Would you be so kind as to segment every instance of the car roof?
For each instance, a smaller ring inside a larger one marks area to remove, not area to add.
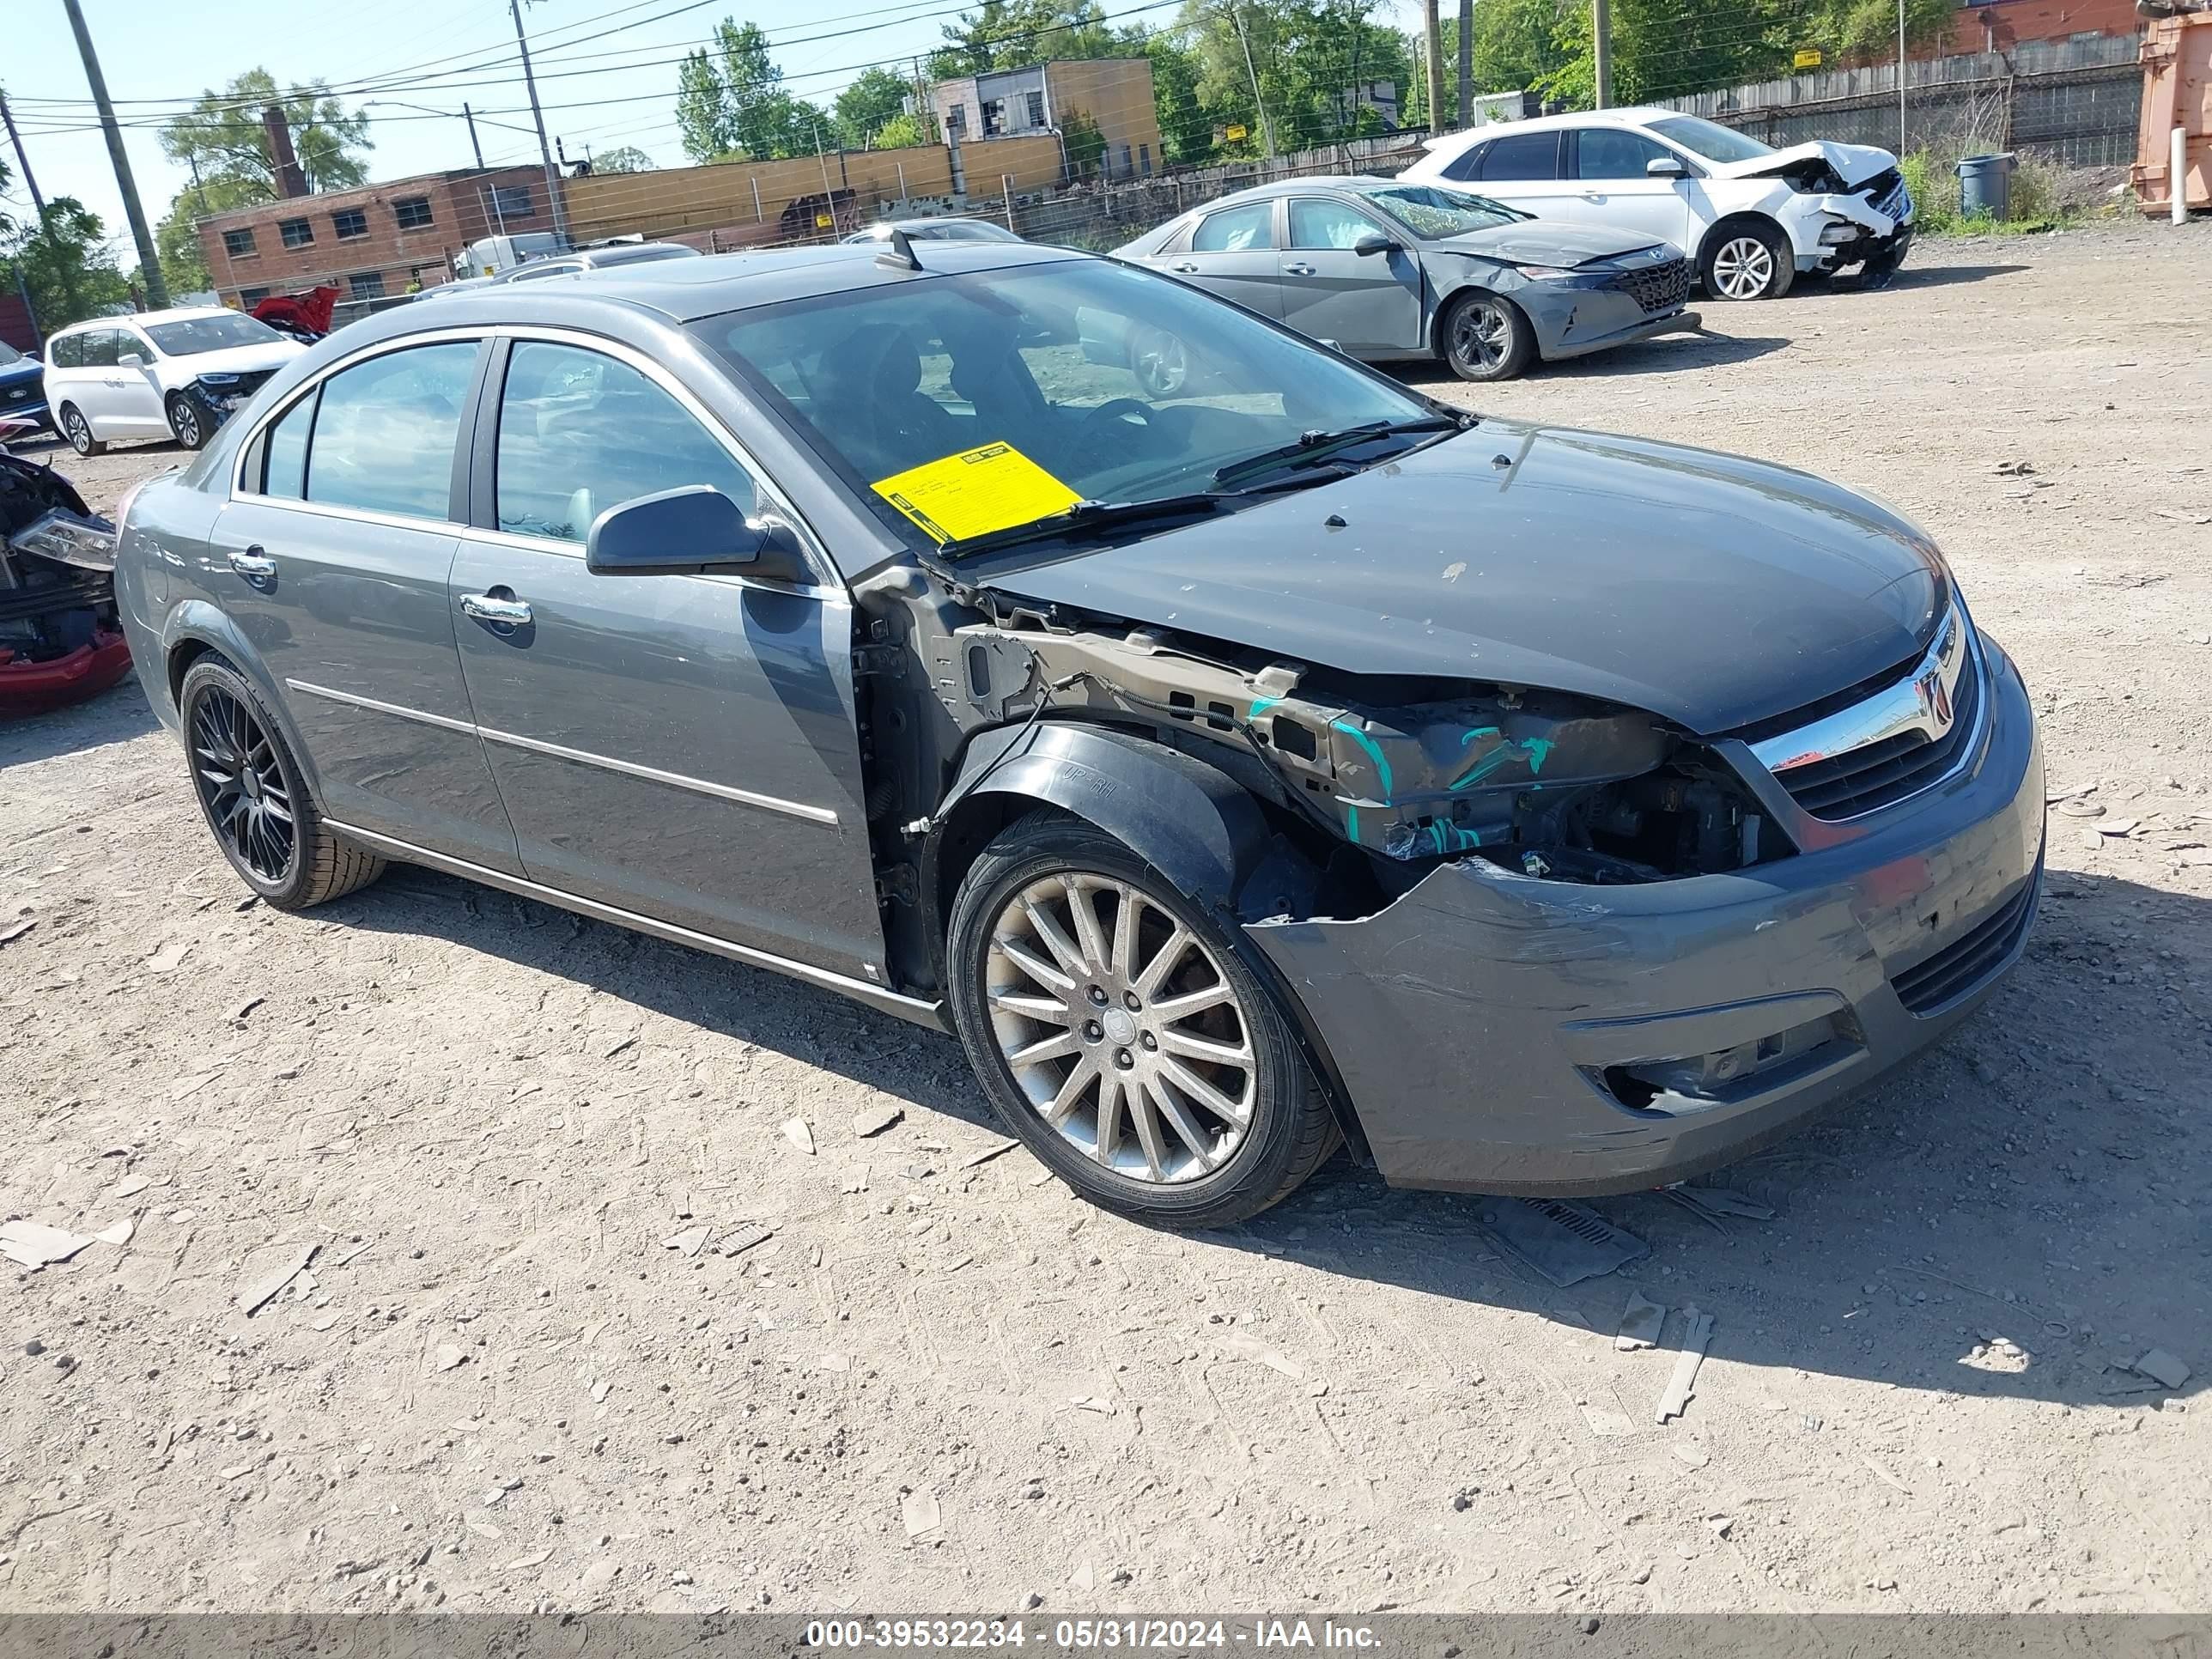
[[[915,273],[895,260],[882,244],[835,244],[629,263],[594,271],[588,282],[488,284],[481,292],[456,295],[438,305],[434,321],[424,318],[419,327],[575,321],[577,306],[619,303],[678,322],[818,295],[856,291],[936,274],[946,275],[1097,258],[1078,251],[1017,242],[928,240],[914,244],[924,270]],[[379,314],[379,319],[404,319],[414,307],[402,307]],[[393,321],[391,334],[412,331],[404,321]]]
[[[1416,188],[1436,188],[1431,180],[1403,180],[1389,176],[1358,174],[1323,174],[1292,178],[1264,183],[1201,204],[1190,212],[1201,216],[1233,204],[1318,191],[1364,195],[1403,185]]]
[[[245,313],[222,307],[175,307],[161,310],[85,319],[52,331],[52,337],[94,328],[128,325],[140,326],[225,316],[238,316]]]
[[[1594,125],[1646,126],[1662,119],[1680,117],[1685,112],[1657,106],[1615,106],[1538,117],[1516,121],[1492,123],[1453,132],[1428,142],[1429,149],[1462,149],[1478,142],[1506,134]]]

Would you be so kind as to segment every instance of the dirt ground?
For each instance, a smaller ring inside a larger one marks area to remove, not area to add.
[[[1917,516],[1948,550],[1979,620],[2018,657],[2039,702],[2054,788],[2049,901],[2022,966],[1958,1036],[1731,1179],[1780,1218],[1711,1221],[1659,1194],[1595,1206],[1651,1249],[1624,1272],[1556,1291],[1504,1256],[1479,1225],[1481,1200],[1392,1192],[1342,1161],[1257,1224],[1205,1237],[1154,1233],[1097,1213],[1000,1142],[955,1045],[781,980],[417,871],[300,918],[245,903],[191,806],[179,754],[128,683],[90,707],[0,729],[0,1214],[89,1231],[136,1217],[136,1236],[0,1285],[0,1605],[10,1609],[666,1608],[1097,1610],[2201,1610],[2212,1601],[2212,224],[1926,246],[1888,291],[1808,285],[1778,304],[1707,307],[1709,340],[1649,344],[1480,393],[1423,382],[1472,405],[1774,456],[1878,492]],[[1630,1291],[1713,1315],[1711,1351],[1682,1419],[1653,1422],[1672,1355],[1613,1351]],[[163,447],[66,465],[100,504],[177,454]],[[313,1247],[307,1273],[249,1318],[240,1292]],[[2117,1369],[2156,1346],[2197,1370],[2177,1390]],[[775,1229],[756,1249],[720,1253],[743,1223]],[[886,1108],[903,1118],[864,1139],[855,1117]]]

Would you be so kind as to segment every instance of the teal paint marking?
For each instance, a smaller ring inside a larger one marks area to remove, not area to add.
[[[1501,729],[1494,726],[1484,726],[1468,729],[1462,735],[1461,741],[1463,748],[1477,738],[1486,736],[1498,736]]]
[[[1285,699],[1279,697],[1267,696],[1255,699],[1247,719],[1255,721],[1265,710],[1280,703]]]
[[[1349,840],[1357,844],[1359,841],[1358,810],[1357,806],[1347,806],[1346,810],[1347,835]]]
[[[1553,741],[1545,739],[1508,740],[1483,757],[1448,787],[1453,792],[1471,787],[1496,771],[1517,753],[1527,759],[1531,775],[1538,774],[1555,745]],[[1462,739],[1463,744],[1476,736],[1496,733],[1496,728],[1475,728]]]
[[[1532,775],[1540,773],[1543,764],[1554,745],[1551,740],[1540,739],[1522,740],[1522,746],[1529,757],[1529,769]]]
[[[1332,723],[1334,728],[1350,737],[1365,750],[1376,769],[1385,805],[1394,792],[1393,775],[1389,761],[1378,745],[1364,732],[1349,721],[1340,720]]]

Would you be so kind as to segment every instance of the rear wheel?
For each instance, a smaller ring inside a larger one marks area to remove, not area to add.
[[[167,399],[167,415],[173,434],[179,446],[188,451],[197,451],[204,445],[209,435],[207,422],[196,401],[184,394],[174,394]]]
[[[1511,301],[1484,290],[1462,295],[1443,315],[1439,328],[1440,343],[1446,363],[1461,379],[1478,382],[1500,381],[1516,377],[1528,367],[1535,356],[1534,331],[1525,315]]]
[[[1086,823],[1048,813],[1030,817],[1000,835],[967,873],[954,906],[948,950],[954,1022],[995,1110],[1040,1159],[1095,1204],[1149,1223],[1196,1227],[1227,1224],[1260,1212],[1298,1187],[1336,1145],[1336,1125],[1273,997],[1206,917],[1120,841]]]
[[[303,909],[356,890],[382,873],[384,860],[342,842],[325,829],[295,759],[251,684],[225,660],[210,656],[195,662],[185,675],[178,696],[182,731],[196,795],[207,824],[233,868],[256,894],[281,909]]]
[[[58,412],[61,432],[80,456],[90,457],[106,453],[106,444],[94,436],[88,420],[73,404],[64,404]]]
[[[1723,224],[1708,240],[1701,264],[1701,275],[1706,291],[1715,298],[1734,301],[1780,298],[1788,292],[1795,275],[1795,259],[1789,243],[1776,227],[1747,220]]]

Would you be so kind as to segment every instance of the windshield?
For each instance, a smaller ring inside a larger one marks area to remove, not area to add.
[[[1676,116],[1650,123],[1650,130],[1707,159],[1723,163],[1750,161],[1775,153],[1772,147],[1732,129],[1698,117]]]
[[[1319,431],[1434,417],[1435,408],[1373,374],[1175,281],[1100,259],[929,277],[706,319],[690,325],[706,345],[781,403],[817,452],[914,546],[962,539],[1064,512],[1077,501],[1140,502],[1213,489],[1217,472]],[[1373,441],[1400,447],[1414,440],[1394,434]]]
[[[1436,240],[1490,228],[1534,216],[1496,201],[1443,187],[1407,185],[1365,192],[1367,199],[1393,216],[1420,239]]]
[[[182,356],[238,347],[282,342],[285,337],[253,318],[236,313],[223,314],[145,325],[145,331],[165,356]]]
[[[23,355],[4,342],[0,342],[0,368],[10,367],[24,361]]]

